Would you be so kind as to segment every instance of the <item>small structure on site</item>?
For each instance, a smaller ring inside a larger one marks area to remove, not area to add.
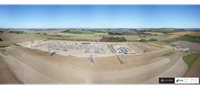
[[[187,47],[182,47],[178,46],[174,48],[176,49],[174,50],[179,51],[189,51],[191,49]]]

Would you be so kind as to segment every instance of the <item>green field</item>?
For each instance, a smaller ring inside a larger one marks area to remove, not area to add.
[[[162,55],[164,56],[169,56],[175,53],[175,52],[172,51],[164,54]]]
[[[106,33],[106,31],[96,30],[86,30],[89,31],[96,33]]]
[[[19,34],[23,34],[25,32],[23,31],[12,31],[12,33]]]
[[[171,39],[167,40],[163,40],[167,43],[169,43],[179,41],[176,39]]]
[[[97,32],[86,31],[82,31],[82,34],[93,34]]]
[[[188,68],[190,68],[193,64],[199,57],[200,55],[200,53],[192,53],[194,54],[189,54],[183,57],[184,62],[188,65]]]
[[[186,35],[178,37],[173,39],[167,40],[164,41],[167,43],[169,43],[178,41],[182,40],[183,41],[187,41],[191,42],[200,43],[200,37],[197,41],[196,38],[198,37],[189,35],[186,34]]]

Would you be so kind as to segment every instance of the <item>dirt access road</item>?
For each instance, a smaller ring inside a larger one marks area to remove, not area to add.
[[[4,59],[0,58],[0,84],[22,84],[15,76],[4,63],[2,60]]]

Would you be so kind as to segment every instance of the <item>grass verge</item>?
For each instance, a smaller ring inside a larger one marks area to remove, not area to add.
[[[0,59],[5,59],[1,56],[0,54]]]
[[[200,54],[200,53],[192,53],[194,54],[189,54],[183,57],[184,62],[188,65],[188,69],[192,66],[195,61],[199,58]]]
[[[21,46],[15,43],[12,43],[14,45],[19,46]]]
[[[169,56],[173,54],[174,54],[176,53],[172,51],[164,54],[162,55],[164,56]]]

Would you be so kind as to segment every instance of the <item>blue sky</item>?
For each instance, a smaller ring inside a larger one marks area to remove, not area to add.
[[[172,28],[200,28],[200,5],[0,5],[0,28],[161,28],[165,27]]]

